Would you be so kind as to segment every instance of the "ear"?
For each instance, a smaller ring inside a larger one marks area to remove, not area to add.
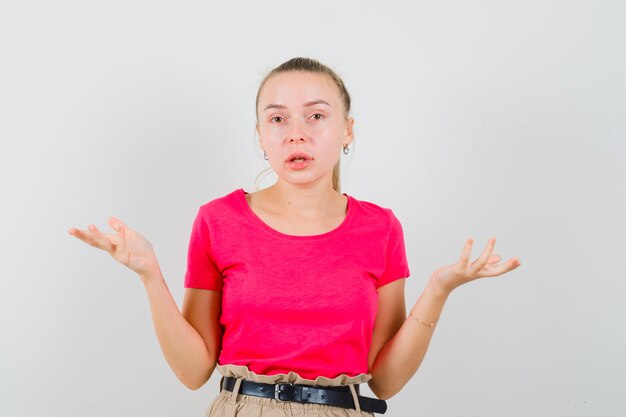
[[[259,144],[261,147],[262,149],[262,142],[260,134],[260,128],[258,123],[257,122],[255,129],[257,136],[258,136]]]
[[[353,134],[354,118],[350,117],[347,120],[347,124],[344,136],[344,140],[341,142],[345,145],[350,145],[353,139]]]

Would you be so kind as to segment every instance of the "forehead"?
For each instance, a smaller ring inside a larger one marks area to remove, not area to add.
[[[326,74],[305,72],[301,71],[292,71],[273,75],[265,83],[259,97],[259,107],[262,108],[267,104],[280,104],[288,106],[320,99],[326,100],[333,105],[337,105],[341,99],[339,90],[330,76]]]

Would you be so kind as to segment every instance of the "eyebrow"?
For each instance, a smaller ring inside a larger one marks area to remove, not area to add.
[[[316,100],[310,101],[304,104],[303,107],[309,107],[318,104],[324,104],[330,107],[332,107],[329,103],[324,100],[318,99],[320,100]],[[280,109],[284,109],[288,108],[284,105],[276,104],[268,104],[270,105],[266,106],[263,112],[267,111],[269,109],[275,108]]]

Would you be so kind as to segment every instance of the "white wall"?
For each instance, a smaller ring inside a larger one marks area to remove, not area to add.
[[[523,266],[504,277],[463,286],[450,298],[423,366],[402,392],[390,400],[387,416],[624,416],[626,295],[626,93],[624,48],[626,7],[621,1],[419,1],[321,1],[211,2],[189,1],[5,1],[0,2],[0,183],[1,187],[0,416],[201,416],[217,392],[218,373],[200,391],[188,391],[169,369],[156,342],[144,289],[135,274],[67,234],[67,229],[94,223],[107,230],[106,218],[114,214],[151,239],[175,299],[181,304],[189,229],[200,204],[240,187],[252,192],[254,176],[266,166],[254,138],[254,99],[259,81],[268,70],[293,56],[313,56],[342,73],[353,99],[357,145],[344,179],[345,193],[392,208],[403,224],[412,276],[407,282],[407,304],[413,305],[434,268],[456,261],[467,236],[476,238],[475,255],[495,235],[497,252],[506,258],[519,255]]]

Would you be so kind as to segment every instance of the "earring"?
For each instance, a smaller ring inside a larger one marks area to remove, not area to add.
[[[263,156],[265,160],[268,160],[268,157],[266,153],[265,152],[264,150],[264,156]]]
[[[349,153],[349,147],[346,145],[344,145],[343,148],[343,153],[344,155],[348,155]]]

